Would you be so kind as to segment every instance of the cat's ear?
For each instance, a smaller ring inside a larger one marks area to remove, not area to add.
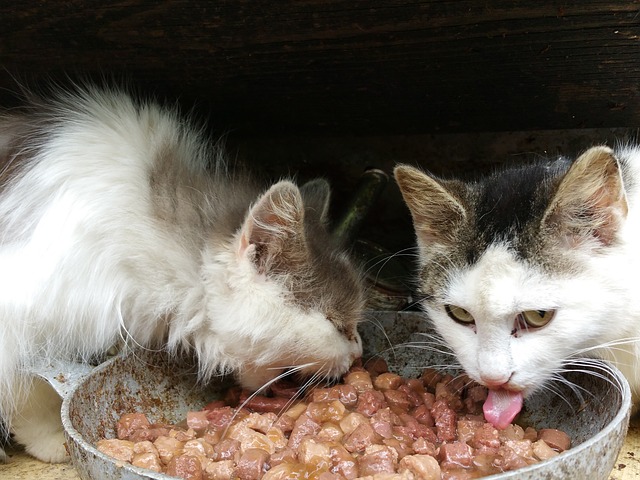
[[[405,202],[410,210],[418,239],[425,244],[434,243],[447,244],[455,241],[455,232],[460,224],[466,217],[466,210],[457,196],[435,179],[416,168],[406,165],[399,165],[394,170],[394,175]]]
[[[304,234],[304,207],[302,197],[297,186],[288,181],[280,181],[263,194],[251,208],[246,218],[240,234],[238,255],[243,256],[249,254],[259,269],[264,272],[286,250],[290,250]]]
[[[302,185],[300,192],[302,196],[305,207],[305,214],[318,219],[319,223],[324,224],[328,224],[328,217],[330,201],[330,194],[331,192],[329,183],[325,180],[320,178],[309,181]]]
[[[576,160],[562,179],[554,196],[543,218],[543,226],[561,229],[562,234],[567,236],[573,243],[582,239],[595,239],[603,245],[609,245],[614,239],[628,212],[628,205],[619,163],[610,148],[601,146],[589,149]]]

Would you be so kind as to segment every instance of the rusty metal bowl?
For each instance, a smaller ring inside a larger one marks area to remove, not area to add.
[[[55,375],[57,379],[64,378],[67,391],[63,402],[62,417],[72,460],[81,478],[88,480],[113,480],[168,479],[172,477],[118,462],[98,451],[94,445],[101,438],[114,438],[116,422],[121,414],[134,411],[144,411],[152,422],[177,422],[183,419],[188,410],[199,410],[206,403],[220,396],[229,385],[224,380],[203,388],[197,384],[194,370],[188,362],[178,363],[169,361],[162,353],[137,353],[117,356],[96,368],[72,386],[65,376]],[[490,479],[538,479],[572,478],[607,479],[612,470],[626,434],[631,406],[630,387],[620,372],[612,368],[609,373],[599,376],[582,373],[568,373],[567,378],[585,392],[581,400],[566,386],[558,384],[556,388],[561,395],[540,394],[527,399],[520,421],[538,428],[556,428],[566,431],[572,439],[572,448],[554,458],[515,471],[484,477]],[[369,320],[361,328],[366,355],[381,354],[395,371],[404,376],[414,376],[425,366],[446,364],[447,356],[433,351],[401,347],[408,342],[425,340],[417,332],[429,331],[428,322],[422,314],[409,312],[369,312]]]

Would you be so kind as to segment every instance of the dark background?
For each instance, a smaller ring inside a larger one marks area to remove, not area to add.
[[[640,110],[640,1],[579,0],[568,2],[476,1],[392,1],[326,0],[146,1],[142,0],[58,1],[25,1],[0,3],[0,103],[10,106],[15,101],[16,81],[33,86],[70,77],[125,79],[143,91],[175,103],[206,119],[213,131],[226,134],[230,155],[274,178],[292,174],[303,180],[320,174],[334,185],[334,214],[342,211],[365,167],[375,166],[389,173],[397,162],[413,163],[439,174],[471,175],[503,163],[525,161],[539,155],[575,154],[591,145],[635,136]],[[413,243],[410,218],[392,181],[375,204],[360,234],[395,252]]]

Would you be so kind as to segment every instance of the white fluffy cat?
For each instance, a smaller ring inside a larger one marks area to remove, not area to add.
[[[219,373],[234,373],[245,387],[256,389],[295,365],[301,374],[339,377],[362,352],[357,327],[364,301],[359,276],[343,249],[334,243],[325,226],[330,191],[326,182],[317,179],[299,188],[290,181],[281,181],[267,189],[258,188],[249,178],[227,173],[220,150],[186,120],[152,102],[137,100],[119,90],[86,87],[0,115],[0,160],[3,166],[0,195],[0,415],[29,453],[42,460],[57,462],[66,458],[59,416],[60,400],[43,384],[30,381],[29,370],[53,357],[86,359],[122,339],[132,344],[196,351],[203,380]]]
[[[628,378],[636,399],[640,391],[640,283],[637,278],[640,268],[640,148],[627,146],[614,151],[605,147],[594,147],[572,162],[562,159],[511,168],[472,182],[438,179],[409,166],[398,166],[395,171],[397,181],[412,215],[419,249],[419,288],[424,297],[421,304],[470,377],[491,388],[484,414],[497,426],[507,425],[520,409],[523,398],[541,388],[562,370],[569,359],[595,355],[613,361]]]

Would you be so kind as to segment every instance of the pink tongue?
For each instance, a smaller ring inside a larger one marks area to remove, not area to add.
[[[520,411],[523,403],[523,397],[521,392],[515,392],[501,389],[499,390],[489,390],[487,398],[483,406],[484,415],[486,420],[496,428],[501,429],[505,429],[513,420]]]

